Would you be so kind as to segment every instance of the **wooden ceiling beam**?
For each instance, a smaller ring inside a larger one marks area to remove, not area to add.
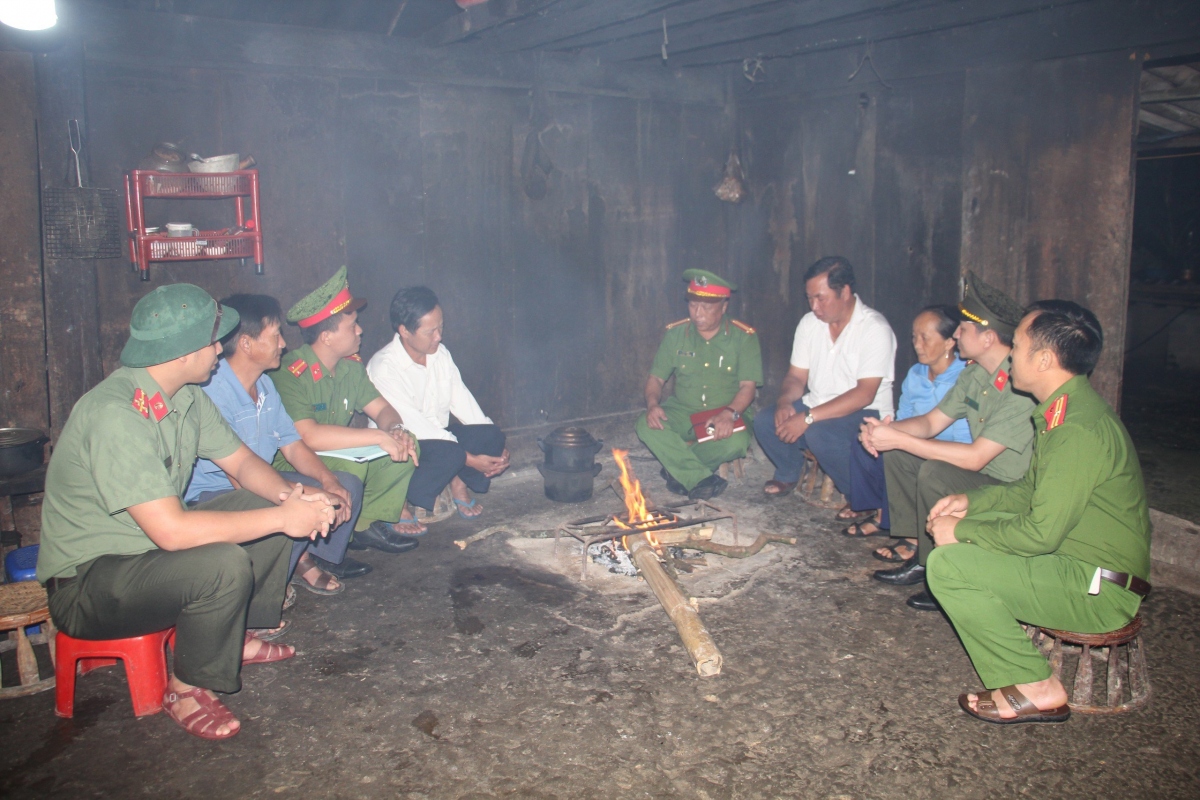
[[[1156,91],[1142,92],[1140,98],[1142,104],[1173,103],[1200,99],[1200,87],[1191,87]]]
[[[493,0],[486,3],[468,7],[423,34],[422,41],[429,46],[441,46],[455,43],[484,31],[521,20],[527,21],[532,16],[546,13],[555,6],[563,4],[563,0]]]
[[[670,64],[677,66],[694,66],[738,62],[752,57],[778,58],[934,33],[1053,10],[1058,11],[1091,0],[992,0],[986,4],[937,1],[936,5],[867,14],[862,19],[838,20],[792,31],[769,34],[734,42],[723,41],[719,30],[707,32],[707,42],[699,42],[688,51],[677,45],[670,49]],[[596,49],[596,56],[613,60],[637,60],[657,57],[657,50],[647,54],[644,49],[633,49],[626,43],[617,43]]]
[[[1186,133],[1196,129],[1196,127],[1144,109],[1140,109],[1138,116],[1139,122],[1170,133]]]

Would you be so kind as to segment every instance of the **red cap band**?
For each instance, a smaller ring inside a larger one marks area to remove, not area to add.
[[[687,293],[701,297],[716,298],[729,298],[731,295],[731,291],[728,287],[724,287],[711,284],[705,285],[698,284],[694,279],[688,284]]]
[[[298,325],[302,328],[311,327],[342,311],[350,305],[354,299],[348,286],[333,297],[325,307],[313,315],[299,321]]]

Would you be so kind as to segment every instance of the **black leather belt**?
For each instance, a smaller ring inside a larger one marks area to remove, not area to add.
[[[77,578],[74,576],[71,577],[51,578],[46,582],[45,587],[49,597],[59,590],[74,582]]]
[[[1128,573],[1118,572],[1100,568],[1100,575],[1101,579],[1118,585],[1144,598],[1150,593],[1152,587],[1148,582]]]

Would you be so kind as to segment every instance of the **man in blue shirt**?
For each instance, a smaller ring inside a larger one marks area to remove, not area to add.
[[[297,572],[293,583],[317,594],[338,594],[345,588],[339,579],[357,577],[372,570],[369,565],[344,557],[362,501],[362,482],[356,477],[346,472],[332,472],[302,440],[266,372],[279,366],[285,343],[281,335],[282,311],[276,299],[263,295],[234,295],[222,301],[224,306],[238,310],[242,322],[226,346],[224,356],[208,384],[203,387],[237,435],[268,464],[279,450],[298,471],[282,473],[288,481],[318,488],[340,503],[334,529],[327,538],[294,542],[289,572]],[[210,460],[198,460],[184,499],[190,504],[207,500],[236,488],[224,471]]]

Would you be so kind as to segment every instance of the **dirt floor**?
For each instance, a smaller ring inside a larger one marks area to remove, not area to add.
[[[80,678],[74,720],[55,719],[52,692],[0,703],[0,797],[620,798],[989,798],[998,796],[1195,798],[1200,795],[1200,646],[1195,624],[1200,597],[1158,587],[1142,607],[1154,697],[1148,709],[1114,718],[1076,717],[1063,726],[998,727],[974,721],[957,709],[955,697],[979,683],[952,629],[940,614],[911,611],[902,602],[911,591],[871,581],[873,540],[853,541],[837,534],[841,525],[794,496],[768,503],[758,493],[769,469],[760,461],[717,502],[737,514],[741,535],[767,530],[798,535],[797,546],[773,545],[747,561],[706,556],[707,564],[683,579],[725,658],[721,676],[700,679],[647,584],[592,568],[581,584],[579,545],[542,538],[559,522],[619,509],[607,463],[591,502],[566,507],[544,499],[540,475],[526,467],[497,480],[481,520],[440,522],[411,555],[359,554],[376,568],[333,599],[302,593],[287,640],[301,651],[292,661],[245,669],[243,691],[226,699],[245,727],[236,739],[216,745],[187,736],[162,715],[133,719],[120,667],[103,669]],[[452,540],[499,523],[511,529],[460,550]],[[656,469],[643,459],[634,463],[654,495],[667,499]]]

